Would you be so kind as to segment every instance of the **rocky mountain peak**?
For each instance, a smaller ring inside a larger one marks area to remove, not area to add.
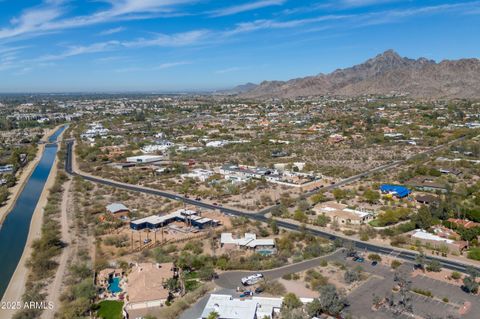
[[[388,50],[362,63],[352,67],[336,70],[332,73],[285,81],[265,81],[241,95],[255,98],[270,97],[285,98],[331,94],[333,95],[352,96],[369,94],[382,95],[396,92],[422,98],[480,98],[480,60],[476,59],[447,60],[439,63],[425,58],[413,59],[402,57],[393,50]]]

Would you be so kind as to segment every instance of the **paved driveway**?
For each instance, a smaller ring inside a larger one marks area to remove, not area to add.
[[[215,280],[215,282],[219,287],[231,289],[235,289],[239,286],[241,286],[241,278],[252,274],[261,272],[264,276],[266,280],[272,280],[281,278],[284,275],[304,271],[321,265],[320,264],[321,260],[339,260],[343,259],[344,254],[343,254],[341,249],[331,254],[297,263],[289,265],[279,268],[273,270],[261,271],[230,271],[220,274],[218,279]]]

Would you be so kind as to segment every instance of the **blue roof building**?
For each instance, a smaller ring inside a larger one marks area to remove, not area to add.
[[[411,190],[403,186],[386,184],[382,184],[380,187],[381,192],[391,194],[399,198],[403,198],[407,196],[411,193]]]

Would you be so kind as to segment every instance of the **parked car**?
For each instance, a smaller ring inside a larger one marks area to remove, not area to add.
[[[243,298],[253,296],[253,292],[249,290],[244,291],[241,295],[240,293],[240,298]]]
[[[145,244],[147,244],[153,240],[149,239],[144,239],[143,242]]]
[[[241,282],[244,286],[253,285],[257,283],[263,278],[263,274],[259,273],[258,273],[256,274],[255,274],[245,277],[241,279]]]
[[[373,261],[371,264],[373,266],[375,266],[379,263],[377,261]]]
[[[261,287],[257,287],[255,290],[255,294],[259,294],[263,292],[265,290]]]
[[[364,262],[364,258],[362,257],[358,257],[354,260],[357,262]]]

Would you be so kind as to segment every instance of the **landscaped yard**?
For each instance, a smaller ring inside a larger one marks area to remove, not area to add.
[[[99,303],[100,308],[99,309],[97,313],[97,316],[104,319],[122,319],[122,312],[123,302],[114,301],[108,300]]]

